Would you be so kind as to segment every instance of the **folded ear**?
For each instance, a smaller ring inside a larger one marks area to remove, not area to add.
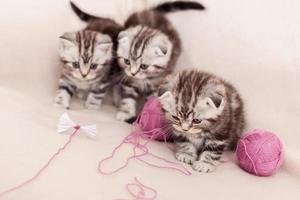
[[[207,97],[206,100],[208,105],[216,109],[221,109],[223,107],[225,102],[224,97],[223,97],[220,95],[213,95],[215,96]]]
[[[123,57],[128,57],[128,56],[130,49],[131,43],[130,45],[131,41],[131,36],[132,38],[130,31],[126,30],[128,31],[121,31],[118,36],[118,47],[117,52],[118,56]]]
[[[164,56],[168,53],[168,47],[163,45],[159,45],[155,47],[154,50],[154,54],[159,57]]]
[[[76,41],[76,32],[68,32],[66,33],[65,33],[61,36],[59,37],[62,39],[68,40],[71,41]]]
[[[76,61],[76,59],[78,56],[78,47],[76,41],[76,34],[75,32],[73,33],[66,33],[60,37],[59,52],[60,57],[63,59],[63,60],[73,62],[71,61]]]
[[[222,104],[223,106],[225,102],[226,90],[225,86],[218,81],[213,80],[207,87],[205,93],[206,98],[207,102],[207,104],[213,107],[214,108],[218,109],[222,107]]]
[[[161,105],[163,108],[165,110],[171,113],[175,112],[174,111],[175,105],[175,99],[173,95],[170,91],[165,92],[163,95],[162,94],[159,98]]]
[[[111,59],[112,55],[112,51],[113,45],[112,40],[109,35],[98,34],[96,38],[96,40],[94,48],[94,57],[93,55],[94,62],[99,63],[97,64],[102,64],[107,61],[105,60]]]
[[[121,31],[118,36],[118,42],[123,44],[127,42],[129,42],[129,37],[130,33],[127,31]]]
[[[151,41],[152,45],[153,49],[154,47],[154,52],[155,56],[162,57],[160,56],[165,56],[170,53],[169,52],[172,47],[172,44],[167,36],[163,34],[157,34],[154,38],[153,37]]]
[[[111,51],[112,49],[113,43],[111,37],[107,35],[99,34],[98,34],[96,38],[96,43],[95,47],[100,49],[101,50],[105,52]]]
[[[113,44],[111,43],[97,43],[95,47],[96,47],[97,50],[101,50],[102,52],[107,53],[105,54],[111,53]]]

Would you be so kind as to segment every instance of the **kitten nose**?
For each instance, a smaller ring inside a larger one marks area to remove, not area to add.
[[[81,74],[84,79],[87,75],[88,74]]]
[[[80,73],[83,78],[85,78],[88,74],[90,72],[80,69]]]
[[[138,68],[136,69],[133,67],[131,67],[130,72],[132,76],[134,76],[138,73],[139,69]]]
[[[131,74],[133,76],[134,76],[138,73],[137,72],[133,73],[132,71]]]
[[[90,67],[84,64],[81,64],[80,69],[79,67],[79,71],[82,77],[84,78],[88,75],[90,71]]]
[[[190,129],[190,125],[187,123],[185,122],[181,124],[181,126],[184,131],[188,131]]]

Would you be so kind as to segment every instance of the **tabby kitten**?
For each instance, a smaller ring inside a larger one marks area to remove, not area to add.
[[[178,10],[185,10],[192,9],[201,10],[205,9],[202,5],[196,2],[191,2],[178,1],[174,2],[169,2],[161,4],[154,8],[133,14],[129,17],[125,23],[125,30],[120,33],[118,38],[119,46],[117,50],[117,53],[119,64],[123,71],[120,83],[121,95],[120,109],[117,115],[117,119],[124,121],[131,121],[136,117],[137,111],[137,100],[140,98],[147,98],[153,95],[157,95],[158,88],[166,76],[171,73],[173,69],[178,57],[181,52],[181,44],[180,39],[175,29],[165,16],[166,13]]]
[[[193,169],[200,172],[210,172],[214,170],[219,162],[224,151],[234,149],[239,138],[243,130],[244,126],[243,102],[235,88],[227,82],[213,75],[203,72],[192,70],[186,70],[177,74],[169,80],[166,85],[162,87],[165,92],[159,97],[166,119],[169,121],[174,133],[174,140],[176,144],[176,157],[178,160],[192,165]]]
[[[114,53],[117,47],[117,37],[122,28],[122,27],[112,20],[108,19],[91,16],[83,12],[71,2],[71,5],[76,14],[83,20],[89,22],[87,27],[83,30],[77,32],[67,33],[60,37],[59,55],[63,64],[62,74],[59,80],[59,88],[55,100],[55,104],[68,109],[70,106],[71,97],[75,94],[83,98],[86,98],[85,106],[89,109],[97,109],[101,107],[101,104],[106,92],[111,84],[111,77],[117,66]]]

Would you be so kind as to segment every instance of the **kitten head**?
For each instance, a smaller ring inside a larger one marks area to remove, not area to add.
[[[167,36],[160,31],[149,28],[150,27],[136,26],[138,27],[133,27],[121,32],[118,37],[119,45],[117,52],[119,59],[119,64],[124,70],[127,76],[138,79],[144,79],[157,77],[163,73],[166,72],[168,65],[172,52],[172,44]]]
[[[83,30],[79,32],[66,33],[60,37],[60,41],[59,52],[61,59],[65,63],[64,68],[64,72],[78,80],[84,81],[87,80],[92,80],[102,76],[106,69],[104,69],[110,62],[112,58],[112,42],[111,38],[107,35],[92,31]]]
[[[160,96],[160,101],[165,114],[166,118],[175,130],[175,134],[183,135],[189,137],[196,137],[203,133],[208,131],[218,123],[218,119],[222,114],[226,104],[225,91],[225,86],[207,74],[202,74],[196,71],[188,72],[186,71],[175,76],[171,82],[170,82],[168,90]]]

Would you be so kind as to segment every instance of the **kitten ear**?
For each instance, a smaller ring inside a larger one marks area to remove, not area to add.
[[[209,85],[208,83],[205,94],[207,98],[207,104],[217,109],[222,108],[223,105],[224,107],[225,100],[226,90],[225,86],[218,81],[214,80],[213,79]]]
[[[130,49],[130,33],[127,31],[123,31],[119,33],[118,38],[118,47],[117,52],[118,56],[123,57],[127,57],[129,53]]]
[[[65,40],[72,41],[76,41],[76,32],[69,32],[65,33],[61,36],[58,38]]]
[[[154,55],[160,57],[162,56],[166,56],[169,52],[170,48],[172,48],[172,44],[169,39],[166,35],[160,33],[160,34],[157,35],[151,40],[152,46],[154,49]]]
[[[139,26],[132,27],[128,28],[127,29],[120,32],[119,31],[118,38],[119,43],[123,43],[126,42],[130,43],[130,39],[131,40],[135,37],[136,37],[139,32],[140,31],[142,30],[142,26],[139,25]]]
[[[118,40],[120,40],[127,36],[127,31],[121,31],[118,35]]]
[[[76,59],[78,56],[78,48],[76,44],[76,33],[74,32],[72,33],[65,33],[64,35],[60,36],[59,53],[60,56],[62,60],[68,61],[73,62],[71,61],[76,61]]]
[[[166,46],[160,45],[158,47],[157,45],[154,49],[154,54],[159,57],[164,56],[168,53],[168,48]]]
[[[94,62],[100,64],[102,64],[107,61],[105,60],[111,59],[112,55],[112,51],[113,45],[112,40],[108,35],[98,34],[96,37],[96,41],[94,49]]]
[[[96,41],[97,41],[95,47],[107,53],[112,50],[112,46],[113,46],[112,40],[110,36],[106,35],[99,34],[98,36],[97,34]]]
[[[97,43],[95,46],[95,56],[100,56],[97,54],[101,53],[101,55],[107,55],[107,56],[111,55],[112,51],[112,48],[113,44],[111,43]]]
[[[206,98],[207,104],[211,106],[216,109],[221,109],[224,105],[225,102],[223,97],[220,95],[214,95],[216,96],[208,97]]]
[[[129,42],[129,32],[127,31],[121,31],[118,36],[118,42],[121,43],[125,43]]]
[[[175,103],[175,99],[173,95],[170,91],[165,92],[163,95],[162,94],[159,98],[161,105],[165,110],[172,113]]]

